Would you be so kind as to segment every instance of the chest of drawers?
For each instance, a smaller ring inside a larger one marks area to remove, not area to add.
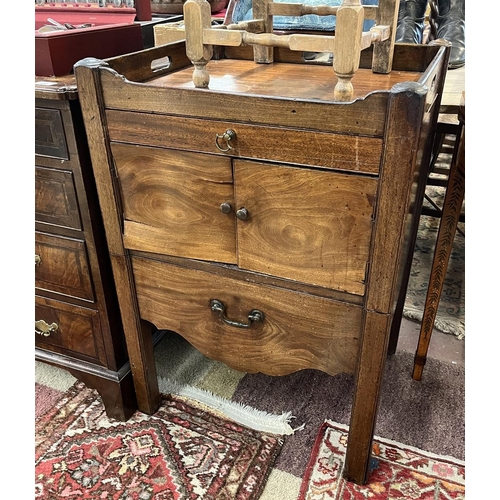
[[[75,68],[117,290],[140,410],[152,414],[158,406],[158,391],[149,326],[178,332],[204,354],[245,372],[260,372],[278,376],[310,367],[332,374],[343,372],[356,374],[356,391],[352,408],[346,477],[362,483],[366,476],[388,339],[401,279],[415,227],[412,215],[418,212],[425,183],[425,166],[443,87],[448,48],[436,46],[397,46],[391,74],[374,75],[365,61],[353,80],[355,95],[351,103],[334,102],[331,66],[303,64],[294,53],[276,48],[273,65],[254,64],[251,50],[225,48],[210,63],[210,89],[195,89],[191,83],[192,69],[182,41],[128,56],[101,61],[90,59],[80,61]],[[158,71],[158,61],[168,61],[168,68]]]
[[[134,387],[126,349],[123,330],[104,231],[82,118],[74,76],[55,78],[35,78],[35,358],[67,370],[77,378],[99,391],[109,416],[121,420],[126,420],[137,408]]]

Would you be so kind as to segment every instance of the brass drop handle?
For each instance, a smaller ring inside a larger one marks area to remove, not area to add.
[[[228,202],[223,202],[220,206],[220,211],[224,214],[228,214],[231,210],[231,204]]]
[[[260,322],[264,321],[264,313],[259,310],[255,309],[251,310],[248,314],[248,323],[244,323],[228,319],[226,316],[226,308],[224,304],[220,301],[216,299],[212,299],[210,302],[210,309],[215,312],[218,312],[222,321],[227,325],[236,327],[241,328],[247,328],[251,327],[254,322]]]
[[[227,129],[222,135],[220,134],[216,134],[215,142],[216,146],[220,151],[224,152],[228,152],[228,151],[233,149],[232,144],[231,146],[230,141],[236,139],[236,133],[235,131],[231,129]],[[220,141],[222,140],[226,143],[221,145]]]
[[[40,255],[35,254],[35,266],[39,266],[41,263],[41,259]]]
[[[236,217],[241,220],[247,220],[249,217],[249,213],[247,209],[243,207],[236,211]]]
[[[35,333],[36,333],[45,337],[49,337],[50,335],[58,330],[58,326],[54,321],[53,323],[49,325],[48,323],[43,320],[37,320],[39,321],[35,321]]]

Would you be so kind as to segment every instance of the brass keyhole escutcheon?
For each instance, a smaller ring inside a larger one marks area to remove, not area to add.
[[[236,139],[236,133],[233,129],[228,129],[222,134],[216,134],[215,142],[217,149],[223,152],[227,152],[235,148],[231,144],[232,140]]]

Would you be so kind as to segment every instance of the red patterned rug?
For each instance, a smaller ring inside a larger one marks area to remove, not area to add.
[[[273,464],[282,446],[282,437],[256,431],[232,422],[185,398],[174,396],[163,396],[160,409],[152,416],[137,412],[126,423],[107,418],[99,394],[77,381],[53,407],[35,421],[35,498],[55,500],[65,498],[119,500],[191,500],[199,499],[252,500],[259,498]]]
[[[442,457],[398,443],[380,438],[375,438],[367,485],[362,486],[347,482],[342,476],[349,427],[329,421],[325,421],[317,436],[308,466],[304,475],[298,500],[395,500],[399,499],[420,500],[465,500],[465,463],[450,457]]]

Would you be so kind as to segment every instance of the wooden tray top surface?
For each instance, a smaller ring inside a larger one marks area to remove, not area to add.
[[[259,64],[249,60],[224,59],[210,61],[207,66],[210,76],[209,90],[213,91],[240,94],[303,99],[333,100],[334,87],[337,79],[331,66],[316,64],[299,64],[283,63]],[[354,88],[354,98],[363,98],[370,92],[383,90],[387,91],[397,83],[408,81],[419,81],[422,72],[393,71],[388,74],[375,74],[369,69],[359,69],[352,80]],[[172,88],[195,89],[192,79],[193,67],[189,66],[173,73],[150,80],[148,84]]]

